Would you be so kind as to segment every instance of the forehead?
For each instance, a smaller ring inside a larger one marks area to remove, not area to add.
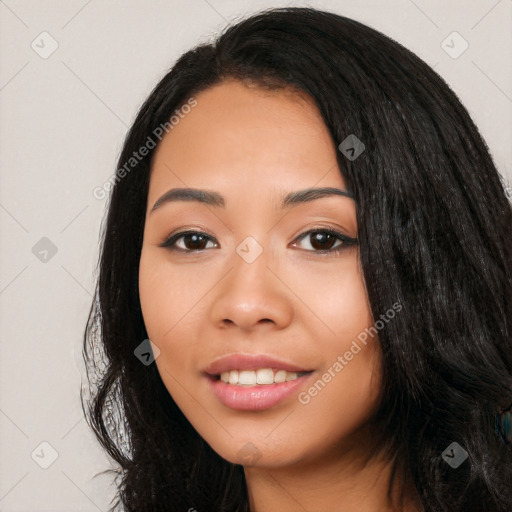
[[[344,182],[337,164],[336,149],[329,132],[313,100],[306,95],[287,90],[270,91],[254,86],[248,86],[234,80],[229,80],[205,90],[194,97],[197,103],[188,113],[181,115],[178,123],[165,135],[155,151],[152,164],[150,186],[150,201],[166,189],[173,187],[207,187],[222,190],[225,196],[240,197],[240,193],[268,195],[271,191],[281,196],[280,192],[315,186],[345,187]]]

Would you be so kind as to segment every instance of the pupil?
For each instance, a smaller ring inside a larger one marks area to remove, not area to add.
[[[200,249],[204,248],[205,237],[203,235],[193,234],[189,234],[185,236],[185,245],[186,245],[188,249]],[[187,244],[186,241],[188,240],[193,242],[191,244]],[[191,245],[194,247],[189,247],[189,245]],[[198,243],[199,247],[196,247]]]
[[[320,232],[312,234],[313,240],[312,244],[311,244],[315,249],[322,250],[327,250],[331,248],[333,244],[334,240],[333,236],[327,233],[323,233]],[[330,238],[330,243],[327,243],[328,247],[323,246],[321,246],[326,244],[326,238]],[[318,243],[319,242],[320,247],[317,247]]]

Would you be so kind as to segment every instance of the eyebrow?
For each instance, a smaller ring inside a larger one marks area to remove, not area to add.
[[[164,204],[176,201],[195,201],[215,207],[225,208],[225,201],[223,196],[217,192],[193,188],[176,188],[168,191],[161,196],[155,203],[151,210],[151,213]],[[332,187],[323,187],[319,188],[310,188],[292,192],[286,195],[283,200],[281,206],[282,209],[295,205],[334,195],[353,198],[348,191]]]

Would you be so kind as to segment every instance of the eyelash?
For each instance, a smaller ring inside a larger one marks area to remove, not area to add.
[[[343,243],[333,248],[325,250],[305,250],[308,252],[312,252],[318,254],[338,254],[349,247],[357,245],[357,240],[331,229],[321,228],[315,228],[303,233],[295,239],[294,243],[304,238],[308,235],[316,233],[325,233],[336,238]],[[176,241],[187,235],[199,235],[209,239],[208,241],[216,240],[211,236],[204,232],[192,230],[188,230],[173,234],[160,244],[161,247],[174,251],[179,251],[185,253],[197,253],[208,249],[198,249],[194,250],[182,249],[175,246]]]

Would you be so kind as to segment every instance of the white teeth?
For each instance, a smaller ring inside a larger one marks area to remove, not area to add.
[[[276,372],[274,376],[274,382],[278,383],[285,382],[286,380],[286,376],[287,372],[284,370],[280,370]]]
[[[272,369],[259,369],[256,373],[256,380],[257,384],[273,384],[274,382],[274,374]]]
[[[240,385],[244,385],[249,386],[256,385],[257,380],[255,371],[241,371],[239,372],[238,383]]]
[[[239,380],[238,371],[236,370],[232,370],[234,371],[228,372],[228,378],[229,384],[238,384],[238,378]]]
[[[234,370],[223,372],[220,376],[220,380],[231,385],[249,386],[260,385],[269,385],[275,383],[280,383],[294,380],[300,376],[301,376],[308,372],[296,373],[298,372],[290,372],[283,370],[274,370],[269,368],[255,370]]]

